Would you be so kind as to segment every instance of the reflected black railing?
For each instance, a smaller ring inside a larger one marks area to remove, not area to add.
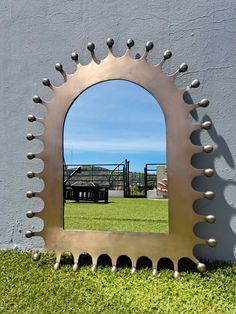
[[[152,189],[157,188],[158,173],[157,172],[158,166],[162,167],[162,169],[166,168],[166,163],[149,163],[145,164],[144,171],[130,172],[130,162],[126,159],[125,161],[118,163],[113,163],[82,164],[64,164],[64,186],[77,186],[84,185],[99,186],[109,188],[109,190],[124,190],[124,197],[137,197],[135,196],[146,197],[147,195],[147,191]]]
[[[125,162],[108,164],[70,164],[64,165],[64,184],[69,185],[82,184],[80,185],[91,184],[104,186],[115,189],[124,189],[124,174]]]

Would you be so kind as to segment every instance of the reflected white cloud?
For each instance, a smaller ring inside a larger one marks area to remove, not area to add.
[[[150,162],[166,162],[166,132],[164,115],[156,99],[149,93],[139,86],[133,83],[125,81],[116,80],[101,83],[90,88],[77,98],[69,111],[65,121],[64,130],[64,157],[66,162],[75,163],[105,163],[116,162],[120,160],[129,159],[137,169],[143,169],[144,164]]]
[[[69,150],[85,151],[90,152],[92,151],[95,152],[97,151],[116,152],[138,153],[143,152],[165,152],[166,148],[165,142],[161,141],[141,139],[134,141],[128,141],[120,140],[116,139],[111,141],[91,141],[77,140],[65,141],[64,145],[64,149]]]

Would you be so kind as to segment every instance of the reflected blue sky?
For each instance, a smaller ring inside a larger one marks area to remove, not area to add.
[[[137,171],[142,170],[146,163],[161,163],[166,161],[166,140],[164,116],[157,102],[152,95],[141,87],[133,83],[120,80],[113,80],[98,84],[89,88],[75,100],[67,115],[64,128],[64,157],[67,164],[113,163],[119,163],[126,159],[130,160],[131,164],[131,170]]]

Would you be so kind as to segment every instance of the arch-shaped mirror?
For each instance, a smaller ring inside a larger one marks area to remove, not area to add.
[[[199,192],[193,189],[192,180],[197,176],[205,175],[210,177],[213,173],[213,169],[197,169],[192,166],[191,161],[193,155],[199,153],[210,153],[213,148],[209,145],[202,147],[191,143],[191,134],[197,130],[210,128],[212,122],[206,121],[200,124],[194,124],[188,117],[190,112],[199,107],[207,107],[209,100],[203,99],[196,104],[187,104],[184,99],[184,94],[199,86],[199,81],[195,80],[186,88],[178,89],[175,84],[176,75],[187,71],[187,65],[183,63],[173,75],[163,74],[162,67],[165,61],[171,57],[171,51],[166,51],[160,63],[156,65],[149,65],[146,58],[153,46],[153,42],[147,42],[143,56],[138,59],[133,59],[130,54],[130,49],[134,44],[133,40],[128,40],[126,53],[121,57],[117,58],[112,53],[113,39],[107,39],[108,55],[104,60],[97,60],[95,53],[95,46],[92,42],[88,44],[88,49],[91,53],[92,61],[87,65],[80,65],[77,53],[72,53],[72,58],[76,63],[77,67],[74,74],[67,75],[61,64],[56,64],[56,70],[62,74],[65,82],[57,88],[46,78],[42,83],[52,89],[54,95],[51,101],[44,101],[38,96],[33,97],[34,102],[44,105],[47,110],[46,118],[39,118],[31,115],[27,118],[31,122],[38,121],[44,125],[44,133],[40,135],[27,134],[28,140],[39,139],[44,143],[44,150],[37,154],[31,152],[27,154],[28,159],[38,158],[43,160],[44,168],[41,173],[28,172],[28,178],[38,177],[44,180],[44,189],[40,191],[27,191],[27,198],[40,197],[44,202],[44,209],[40,212],[28,211],[27,218],[40,217],[44,222],[44,229],[36,232],[26,231],[26,237],[39,236],[44,238],[45,248],[56,252],[57,260],[54,268],[58,269],[60,265],[60,259],[63,252],[71,252],[74,257],[73,271],[78,269],[78,257],[85,252],[91,255],[93,264],[92,269],[95,271],[98,257],[103,254],[109,255],[113,264],[112,271],[116,271],[116,262],[120,256],[128,256],[132,262],[132,273],[135,273],[136,263],[139,257],[144,256],[152,261],[152,265],[157,265],[158,261],[163,257],[171,259],[174,265],[174,277],[178,277],[178,261],[183,257],[189,258],[196,263],[199,271],[205,271],[205,265],[199,262],[193,253],[193,248],[199,244],[208,244],[211,248],[217,244],[215,239],[200,239],[193,233],[194,225],[199,222],[214,223],[215,219],[213,215],[203,216],[198,215],[194,212],[193,204],[197,199],[206,198],[210,200],[214,198],[214,193],[210,191]],[[104,231],[84,230],[64,230],[64,193],[63,182],[64,178],[63,157],[63,128],[66,115],[74,100],[90,87],[102,82],[111,80],[123,80],[132,82],[142,87],[154,97],[162,109],[166,123],[166,150],[167,174],[168,182],[164,182],[166,186],[158,187],[168,190],[169,210],[169,232],[164,234],[158,233]],[[35,253],[34,260],[39,259],[40,255]],[[152,274],[156,274],[155,266]]]
[[[152,95],[138,85],[127,81],[117,80],[112,80],[97,84],[89,88],[74,101],[67,114],[64,127],[64,228],[78,230],[98,230],[140,232],[155,232],[164,233],[168,232],[168,194],[164,185],[167,180],[166,173],[166,132],[164,116],[160,106]],[[162,185],[162,190],[158,187]]]

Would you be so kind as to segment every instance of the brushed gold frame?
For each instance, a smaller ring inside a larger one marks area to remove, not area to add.
[[[191,161],[193,154],[212,151],[212,146],[208,145],[201,147],[193,144],[190,139],[192,133],[203,128],[208,129],[211,125],[210,120],[200,124],[193,124],[188,117],[190,112],[200,106],[205,108],[209,103],[207,99],[203,99],[197,104],[187,104],[184,100],[184,93],[195,87],[199,87],[199,81],[194,80],[190,86],[180,89],[176,87],[175,80],[178,73],[187,71],[187,65],[183,63],[174,74],[170,75],[163,73],[162,66],[165,61],[171,57],[171,51],[166,51],[162,60],[158,65],[150,65],[147,61],[147,55],[153,46],[152,42],[147,42],[145,51],[142,57],[138,59],[133,59],[130,54],[130,49],[134,44],[132,40],[128,40],[126,53],[121,57],[115,57],[112,52],[113,39],[107,39],[108,56],[102,60],[97,59],[94,52],[95,47],[93,43],[87,44],[92,56],[91,63],[82,66],[78,61],[78,54],[72,53],[72,59],[77,63],[77,68],[74,74],[69,75],[65,73],[61,64],[56,64],[56,69],[64,76],[64,83],[58,87],[53,86],[48,79],[43,79],[43,84],[51,88],[55,96],[48,102],[44,101],[38,96],[33,97],[34,102],[42,104],[47,108],[47,114],[45,118],[37,118],[31,115],[27,117],[30,122],[38,121],[44,125],[44,133],[37,136],[30,134],[26,135],[28,140],[36,138],[42,141],[44,145],[44,150],[38,154],[28,153],[28,159],[39,158],[44,162],[44,170],[39,173],[28,172],[28,178],[37,177],[44,181],[44,189],[39,192],[27,191],[27,197],[40,197],[44,202],[44,209],[40,212],[27,211],[27,218],[40,217],[44,223],[43,230],[37,232],[27,231],[26,237],[38,236],[43,237],[45,244],[45,249],[55,251],[57,259],[54,268],[59,269],[61,254],[68,251],[73,254],[75,263],[72,269],[77,270],[79,255],[87,251],[92,257],[94,271],[98,257],[103,254],[108,254],[111,258],[114,272],[119,255],[128,255],[133,263],[131,273],[135,272],[137,259],[142,256],[146,256],[152,261],[153,269],[153,275],[157,273],[158,259],[165,257],[171,259],[174,265],[174,277],[179,277],[178,262],[183,257],[189,258],[196,263],[199,271],[204,271],[206,267],[193,254],[194,245],[206,243],[213,248],[216,244],[216,239],[203,240],[197,237],[193,230],[195,224],[204,221],[211,223],[215,221],[215,217],[211,215],[204,217],[196,214],[193,209],[194,201],[203,198],[211,199],[215,196],[213,192],[199,192],[193,189],[192,180],[197,176],[205,175],[210,176],[214,173],[212,169],[197,169],[192,166]],[[169,234],[130,232],[64,230],[63,213],[63,128],[66,115],[72,103],[83,91],[100,82],[117,79],[130,81],[137,84],[144,88],[153,95],[160,105],[165,117],[166,126],[169,204]],[[34,259],[39,260],[40,253],[35,253]]]

